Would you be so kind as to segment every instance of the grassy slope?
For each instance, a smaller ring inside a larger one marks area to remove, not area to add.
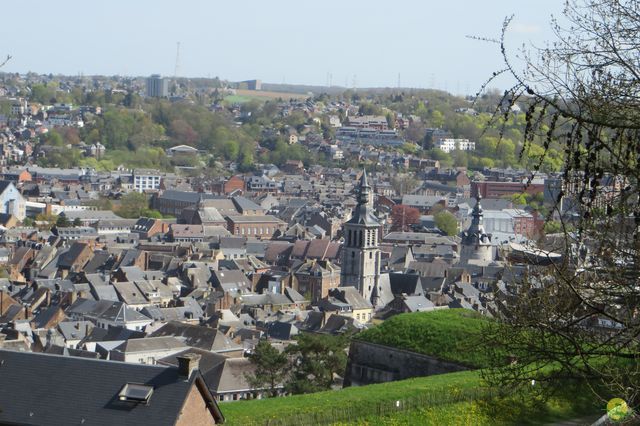
[[[270,420],[297,414],[301,415],[328,410],[338,407],[347,407],[355,413],[360,408],[368,409],[386,401],[391,406],[397,399],[405,399],[427,394],[433,395],[454,392],[480,386],[480,379],[477,372],[463,372],[434,376],[360,387],[351,387],[336,391],[328,391],[305,395],[300,395],[271,399],[221,403],[220,407],[229,425],[262,424]]]
[[[487,355],[481,350],[480,332],[482,327],[488,320],[474,311],[463,309],[451,309],[428,312],[411,313],[394,316],[380,325],[358,334],[356,339],[413,351],[436,357],[445,360],[459,363],[471,367],[480,368],[488,365]]]
[[[360,387],[347,388],[342,390],[272,399],[221,403],[220,407],[229,425],[257,425],[261,424],[282,425],[313,424],[327,423],[369,425],[403,425],[426,424],[449,425],[503,425],[538,424],[577,417],[596,412],[599,407],[593,405],[591,393],[587,389],[579,390],[568,389],[566,395],[554,397],[545,402],[533,403],[533,397],[523,400],[516,396],[456,401],[456,396],[477,389],[483,389],[479,373],[475,371],[461,372]],[[405,411],[393,412],[396,400],[405,401],[421,397],[433,397],[433,401]],[[384,412],[380,413],[380,407],[385,408]],[[315,412],[322,417],[314,417]]]
[[[496,424],[535,424],[581,416],[595,411],[590,392],[586,390],[567,389],[566,394],[534,405],[535,398],[529,397],[523,400],[515,396],[488,398],[478,370],[417,378],[402,381],[282,398],[224,403],[220,405],[229,425],[273,424],[308,424],[327,423],[371,425],[449,424],[491,425]],[[486,320],[473,311],[458,309],[398,315],[378,326],[358,335],[358,339],[412,350],[478,368],[489,364],[478,337]],[[399,400],[406,410],[395,412],[395,402]]]

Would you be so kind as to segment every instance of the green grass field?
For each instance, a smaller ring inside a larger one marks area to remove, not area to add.
[[[237,89],[234,95],[229,95],[224,97],[224,101],[228,104],[239,104],[255,100],[263,102],[280,99],[287,101],[290,99],[304,100],[309,96],[305,94],[283,92],[261,91],[257,91]]]
[[[224,97],[224,101],[228,104],[239,104],[248,102],[256,98],[253,98],[248,96],[234,95],[231,95]]]
[[[351,387],[336,391],[330,391],[271,399],[221,403],[220,407],[229,425],[266,424],[295,424],[305,418],[319,420],[322,415],[327,420],[344,421],[365,418],[369,413],[378,412],[378,406],[392,409],[397,401],[406,401],[414,399],[431,399],[438,404],[454,396],[481,388],[480,379],[477,372],[462,372],[360,387]]]
[[[531,395],[525,398],[516,395],[502,396],[484,386],[477,370],[460,372],[332,391],[270,399],[221,403],[220,407],[229,425],[289,425],[312,424],[397,425],[433,424],[438,425],[505,425],[538,424],[572,418],[598,412],[599,406],[593,404],[595,400],[587,389],[567,389],[564,395],[559,395],[545,401],[539,400]]]
[[[482,328],[489,320],[474,311],[463,309],[448,309],[435,311],[403,314],[395,316],[381,324],[357,335],[356,339],[421,353],[474,368],[480,368],[488,366],[490,361],[482,349],[480,333]]]

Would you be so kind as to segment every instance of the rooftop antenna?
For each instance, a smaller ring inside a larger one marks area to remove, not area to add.
[[[179,66],[180,46],[180,41],[178,41],[177,44],[176,56],[175,61],[174,75],[174,79],[178,78]]]

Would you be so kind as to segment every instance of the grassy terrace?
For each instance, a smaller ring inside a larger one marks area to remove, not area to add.
[[[577,390],[568,390],[564,396],[557,396],[546,401],[536,401],[534,397],[522,399],[516,396],[502,397],[483,386],[478,372],[474,371],[461,372],[333,391],[271,399],[220,403],[220,407],[229,425],[293,425],[316,424],[403,425],[425,424],[452,425],[538,424],[582,416],[596,412],[599,407],[593,405],[593,399],[587,389]]]
[[[318,393],[271,399],[221,403],[220,407],[230,425],[291,425],[314,424],[404,425],[423,424],[453,425],[536,424],[583,416],[597,411],[591,393],[585,388],[567,386],[566,391],[546,401],[540,401],[532,394],[525,397],[500,394],[499,390],[489,388],[483,384],[479,371],[460,372]],[[489,364],[480,342],[480,329],[488,320],[469,310],[457,309],[398,315],[371,329],[359,334],[356,338],[374,343],[411,350],[475,368],[481,368]]]
[[[463,309],[450,309],[429,312],[411,313],[394,316],[380,325],[365,331],[357,335],[356,339],[364,341],[417,352],[464,365],[473,368],[481,368],[487,366],[489,361],[482,349],[480,334],[483,325],[489,320],[474,311]]]
[[[220,407],[229,425],[264,424],[287,424],[324,423],[362,419],[373,413],[378,414],[378,407],[393,409],[396,401],[421,400],[432,399],[434,403],[444,403],[449,400],[455,400],[455,396],[469,395],[473,397],[483,391],[480,384],[480,379],[476,371],[456,373],[367,386],[346,388],[341,390],[271,399],[221,403]]]

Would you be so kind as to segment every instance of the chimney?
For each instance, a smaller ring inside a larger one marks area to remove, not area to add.
[[[193,353],[188,353],[177,357],[178,365],[179,375],[184,377],[189,378],[194,370],[199,370],[199,362],[201,358],[201,355]]]

